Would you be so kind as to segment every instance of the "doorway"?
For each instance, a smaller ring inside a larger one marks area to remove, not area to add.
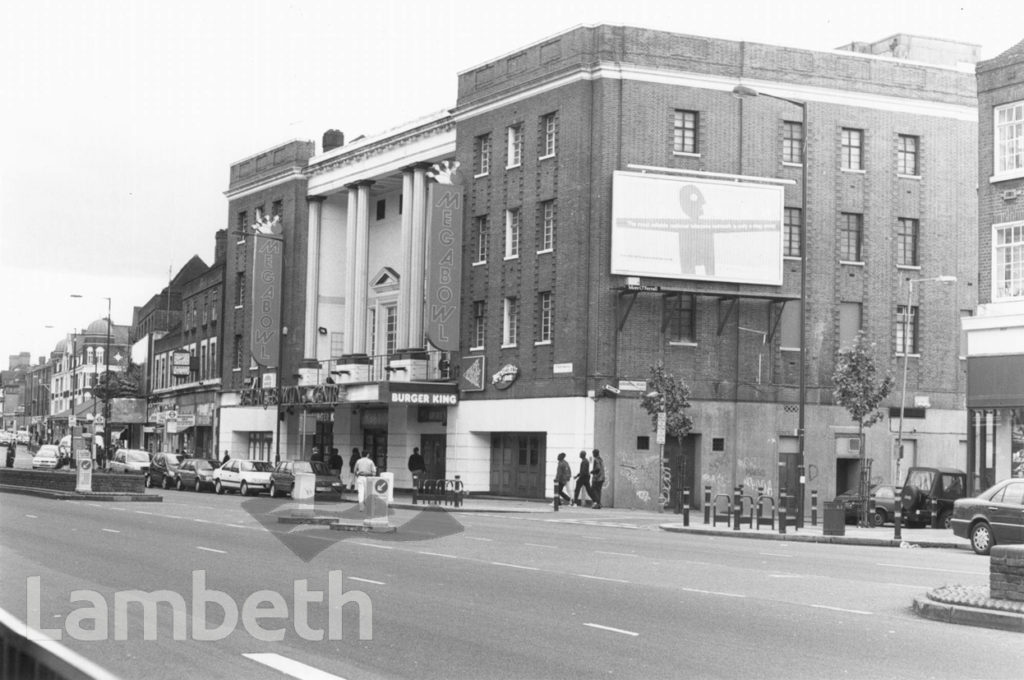
[[[446,479],[446,435],[425,434],[420,437],[420,452],[424,459],[425,479]]]
[[[496,433],[492,435],[491,452],[491,492],[500,495],[528,498],[543,498],[545,490],[544,479],[544,462],[546,458],[546,435],[542,433],[521,434],[517,433]]]
[[[368,454],[371,460],[373,460],[377,468],[378,473],[388,471],[387,442],[387,430],[364,430],[363,439],[363,447],[362,451]]]
[[[690,504],[692,509],[700,509],[702,502],[700,490],[696,478],[696,471],[699,467],[697,456],[700,449],[698,444],[700,435],[695,435],[691,433],[680,440],[677,436],[667,436],[664,450],[665,460],[671,474],[671,484],[668,507],[673,508],[682,507],[682,496],[684,488],[688,488],[690,492]]]

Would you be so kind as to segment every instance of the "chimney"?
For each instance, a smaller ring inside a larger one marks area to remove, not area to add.
[[[220,264],[226,262],[227,248],[227,229],[220,229],[215,234],[215,248],[214,265]]]
[[[324,132],[322,139],[322,151],[326,152],[344,145],[344,134],[339,130],[332,129]]]

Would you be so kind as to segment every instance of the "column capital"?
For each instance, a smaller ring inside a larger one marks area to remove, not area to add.
[[[414,172],[417,170],[421,170],[425,171],[429,169],[433,164],[432,162],[423,161],[419,161],[402,167],[399,169],[404,172]]]
[[[322,195],[313,195],[305,197],[308,203],[321,203],[325,201],[327,197]]]
[[[375,183],[374,180],[365,179],[363,180],[359,180],[343,185],[344,188],[350,190],[355,190],[359,188],[364,186],[369,187]]]

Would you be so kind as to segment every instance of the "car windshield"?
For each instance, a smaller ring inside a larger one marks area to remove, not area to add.
[[[169,468],[178,468],[181,464],[181,460],[176,456],[166,456],[165,460]]]
[[[895,498],[895,493],[893,487],[884,486],[878,488],[873,495],[877,498]]]
[[[261,461],[242,461],[239,468],[243,471],[270,472],[272,471],[272,467],[269,463]]]
[[[144,452],[131,451],[126,453],[126,460],[130,462],[149,462],[150,459],[148,454]]]
[[[318,461],[296,461],[293,466],[295,472],[301,472],[310,473],[318,475],[330,475],[330,471],[325,463]]]
[[[907,486],[913,486],[926,490],[931,489],[934,477],[934,471],[928,470],[914,470],[909,473],[906,483]]]
[[[209,470],[214,468],[210,461],[206,460],[197,460],[194,465],[195,469],[204,471]]]

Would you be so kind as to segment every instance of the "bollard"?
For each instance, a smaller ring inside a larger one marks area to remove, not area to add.
[[[554,496],[553,507],[555,512],[559,511],[560,503],[559,490],[559,486],[556,481],[553,486],[554,492]]]
[[[779,506],[779,534],[786,534],[787,517],[786,506],[787,494],[783,492],[784,493],[780,493]]]
[[[817,503],[818,499],[816,490],[811,490],[811,510],[812,526],[817,526]]]
[[[902,501],[900,494],[897,494],[894,504],[894,540],[900,541],[901,539]]]
[[[683,517],[684,527],[689,527],[690,502],[690,489],[687,487],[683,487]]]
[[[805,465],[798,465],[798,484],[797,505],[795,529],[802,529],[804,526],[804,499],[806,476]]]
[[[741,486],[737,486],[734,488],[733,503],[733,518],[734,530],[740,530],[740,517],[742,508],[741,497],[742,490]]]
[[[709,484],[704,487],[705,491],[704,498],[704,524],[706,525],[711,523],[710,515],[711,507],[711,490],[712,488]]]

